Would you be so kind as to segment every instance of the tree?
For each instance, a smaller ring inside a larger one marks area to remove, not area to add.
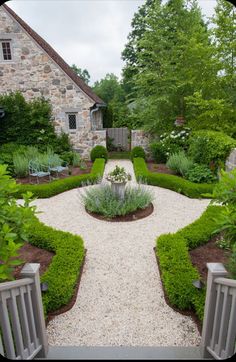
[[[125,93],[121,83],[119,81],[117,76],[112,73],[110,74],[106,74],[105,78],[101,79],[100,81],[96,81],[93,88],[94,92],[106,102],[107,107],[104,111],[103,116],[104,127],[107,128],[114,126],[114,127],[118,127],[126,125],[126,120],[125,116],[127,109],[125,102]]]
[[[137,41],[136,74],[134,77],[137,97],[135,101],[139,110],[139,118],[143,120],[144,127],[150,131],[159,133],[167,129],[171,129],[177,116],[181,115],[186,117],[186,103],[185,98],[192,95],[195,92],[201,90],[205,97],[209,95],[214,84],[218,69],[218,64],[214,57],[214,48],[210,42],[209,33],[207,27],[202,18],[201,12],[195,0],[190,1],[180,0],[170,0],[164,4],[159,1],[154,2],[149,10],[148,15],[145,20],[146,28],[139,40]]]
[[[143,35],[147,28],[147,21],[148,14],[155,1],[156,0],[146,0],[145,4],[140,7],[137,13],[135,13],[133,19],[131,23],[132,30],[128,36],[128,41],[122,53],[122,58],[126,63],[123,69],[123,75],[122,73],[123,83],[124,89],[129,99],[133,99],[135,91],[134,82],[134,76],[138,73],[137,64],[137,60],[138,54],[141,50],[139,43],[139,41]]]
[[[79,77],[83,79],[86,84],[89,84],[90,79],[90,75],[87,69],[83,69],[83,70],[75,65],[76,64],[72,64],[71,68]]]

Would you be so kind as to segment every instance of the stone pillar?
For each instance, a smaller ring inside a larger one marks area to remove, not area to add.
[[[236,168],[236,148],[235,148],[233,149],[232,149],[230,154],[226,161],[225,168],[227,172],[231,171]]]
[[[150,134],[142,130],[131,130],[131,151],[134,147],[139,146],[141,146],[144,150],[147,156],[147,158],[150,158],[151,152],[150,153],[150,148],[149,146],[151,141],[151,137]]]

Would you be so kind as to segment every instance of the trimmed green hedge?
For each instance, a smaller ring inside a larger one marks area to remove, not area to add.
[[[133,162],[135,174],[137,179],[141,181],[146,182],[150,185],[157,186],[169,189],[185,195],[191,198],[205,198],[204,194],[212,194],[215,184],[200,184],[194,183],[177,176],[150,172],[149,171],[145,162],[143,158],[134,158]]]
[[[69,302],[72,297],[79,277],[82,264],[85,255],[85,251],[82,238],[79,236],[70,234],[70,233],[57,230],[45,225],[35,218],[35,220],[31,226],[29,234],[29,243],[35,246],[54,252],[55,254],[47,271],[42,275],[41,280],[43,282],[47,282],[48,286],[48,290],[42,295],[45,314],[56,310]]]
[[[94,183],[97,179],[102,177],[104,171],[105,163],[105,159],[96,159],[92,167],[91,173],[75,176],[68,177],[64,179],[57,180],[46,184],[34,185],[19,185],[19,191],[15,194],[17,198],[22,198],[22,194],[28,191],[32,192],[34,196],[41,198],[48,198],[71,189],[78,187],[87,182]]]
[[[202,322],[204,313],[205,294],[206,292],[205,288],[201,290],[197,290],[192,284],[193,280],[200,279],[197,269],[193,266],[188,252],[190,248],[194,248],[208,241],[215,230],[217,226],[216,222],[214,219],[221,211],[223,207],[217,206],[209,206],[199,219],[174,234],[165,234],[160,236],[156,242],[156,254],[158,258],[161,276],[166,294],[171,304],[182,310],[194,308],[198,317]]]

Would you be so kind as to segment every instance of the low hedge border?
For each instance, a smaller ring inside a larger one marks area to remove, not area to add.
[[[36,185],[19,185],[19,191],[15,195],[16,198],[22,198],[22,194],[26,193],[27,191],[32,192],[34,196],[41,198],[48,198],[80,186],[87,183],[94,183],[103,176],[105,165],[105,159],[96,159],[93,164],[91,171],[91,173],[76,176],[72,176],[67,178],[54,181],[46,184]]]
[[[206,289],[198,290],[192,285],[193,280],[201,278],[196,268],[192,265],[190,256],[189,255],[189,250],[208,242],[213,232],[217,228],[215,218],[222,210],[222,206],[209,206],[199,219],[174,234],[164,234],[157,238],[156,245],[156,256],[158,259],[161,276],[165,293],[169,300],[170,304],[182,310],[194,309],[199,320],[202,321],[204,316],[204,309]]]
[[[157,173],[153,173],[149,171],[145,162],[144,158],[134,158],[133,162],[135,175],[138,181],[145,182],[150,185],[157,186],[169,189],[175,191],[191,198],[208,198],[210,197],[203,194],[212,194],[215,184],[200,184],[194,183],[177,176]]]
[[[47,271],[41,276],[41,282],[46,282],[48,285],[48,290],[44,293],[42,295],[44,310],[45,314],[55,311],[69,303],[76,289],[76,286],[80,276],[83,263],[85,256],[85,252],[83,240],[80,236],[74,235],[67,232],[56,230],[51,227],[44,225],[36,217],[30,228],[29,233],[29,243],[35,246],[55,253]]]

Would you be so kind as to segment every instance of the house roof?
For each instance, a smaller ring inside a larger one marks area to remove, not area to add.
[[[68,76],[79,88],[93,100],[96,104],[100,104],[105,105],[105,102],[97,96],[87,84],[79,77],[63,59],[43,38],[39,35],[24,21],[10,8],[6,4],[2,4],[3,8],[10,14],[39,45],[49,56]]]

